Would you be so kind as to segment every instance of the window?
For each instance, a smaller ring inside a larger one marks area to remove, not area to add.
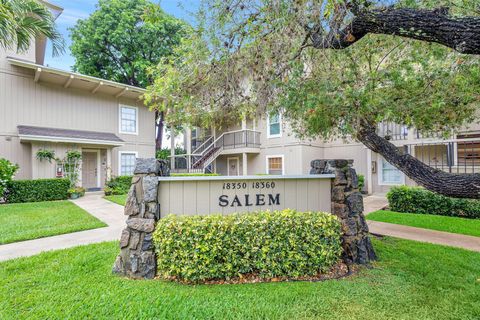
[[[380,160],[381,168],[380,167],[379,184],[381,185],[397,185],[404,184],[404,174],[399,170],[384,159],[383,158]]]
[[[138,109],[135,107],[124,106],[120,106],[120,133],[133,134],[137,134],[138,132]]]
[[[120,152],[120,154],[119,159],[120,157],[119,175],[133,175],[135,167],[136,162],[137,154],[136,152]]]
[[[267,168],[266,172],[267,174],[276,175],[283,175],[284,173],[283,158],[283,156],[267,156],[267,162],[266,166]]]
[[[267,130],[268,130],[267,134],[269,138],[280,137],[281,137],[282,134],[281,129],[281,116],[279,113],[275,113],[268,116],[267,120]]]

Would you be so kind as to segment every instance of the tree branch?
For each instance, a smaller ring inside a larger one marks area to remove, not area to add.
[[[446,196],[461,198],[469,198],[480,199],[480,174],[458,174],[448,173],[431,167],[422,162],[409,154],[404,154],[393,144],[376,134],[374,126],[363,123],[356,137],[367,147],[371,150],[382,155],[386,160],[400,170],[417,183],[427,189]]]
[[[448,16],[448,9],[444,8],[440,8],[435,10],[428,10],[405,8],[398,9],[391,8],[358,12],[348,26],[334,33],[324,34],[323,30],[312,33],[311,38],[312,44],[315,48],[322,49],[328,48],[335,49],[343,49],[348,47],[369,33],[395,35],[430,42],[435,42],[444,45],[464,54],[480,54],[480,17],[453,18]]]

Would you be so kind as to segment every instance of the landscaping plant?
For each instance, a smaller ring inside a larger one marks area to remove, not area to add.
[[[12,163],[8,160],[3,158],[0,158],[0,199],[4,197],[7,190],[7,186],[13,179],[15,174],[18,169],[18,165]]]
[[[199,282],[211,280],[227,280],[249,276],[267,279],[279,277],[295,278],[305,276],[314,276],[327,271],[339,261],[342,252],[341,241],[341,226],[336,216],[321,212],[299,212],[287,209],[282,211],[262,211],[245,214],[193,216],[181,216],[171,215],[159,220],[153,236],[158,260],[158,275],[167,279],[174,279],[187,282]]]
[[[57,179],[18,180],[10,181],[7,186],[8,190],[7,201],[9,203],[34,202],[44,201],[61,200],[68,199],[68,191],[70,187],[70,181],[67,179]]]
[[[480,218],[480,201],[478,200],[453,198],[444,196],[427,190],[421,187],[399,186],[391,188],[387,195],[389,203],[389,208],[393,211],[407,213],[413,213],[452,216],[468,218]]]

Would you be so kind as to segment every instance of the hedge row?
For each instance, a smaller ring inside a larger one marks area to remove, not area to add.
[[[204,281],[236,278],[242,275],[255,275],[263,278],[311,276],[328,270],[339,260],[341,252],[341,227],[337,218],[331,214],[319,212],[299,212],[288,209],[281,211],[263,211],[245,214],[194,216],[167,216],[159,221],[153,236],[158,260],[158,275],[164,278],[196,283]]]
[[[437,194],[420,187],[397,186],[397,187],[391,188],[387,195],[390,209],[393,211],[408,213],[430,214],[435,215],[452,216],[468,218],[480,218],[480,201],[476,200],[452,198]]]
[[[111,179],[111,180],[106,183],[106,187],[104,189],[105,195],[118,195],[127,194],[130,188],[132,180],[132,176],[118,176]]]
[[[70,181],[67,179],[39,179],[35,180],[14,180],[8,183],[7,188],[7,202],[10,203],[35,202],[45,201],[62,200],[68,199],[68,191],[70,187]]]

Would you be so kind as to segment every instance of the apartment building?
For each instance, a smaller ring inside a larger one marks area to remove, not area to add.
[[[82,155],[80,178],[80,185],[89,189],[102,188],[111,175],[129,175],[133,173],[136,157],[155,157],[155,116],[140,100],[144,90],[139,88],[67,71],[55,69],[44,65],[46,39],[37,39],[28,51],[22,54],[0,50],[0,158],[5,158],[20,166],[16,179],[52,178],[63,174],[55,162],[39,161],[36,155],[39,150],[53,150],[56,157],[63,158],[68,150],[78,150]],[[62,8],[46,3],[57,15],[61,13]]]

